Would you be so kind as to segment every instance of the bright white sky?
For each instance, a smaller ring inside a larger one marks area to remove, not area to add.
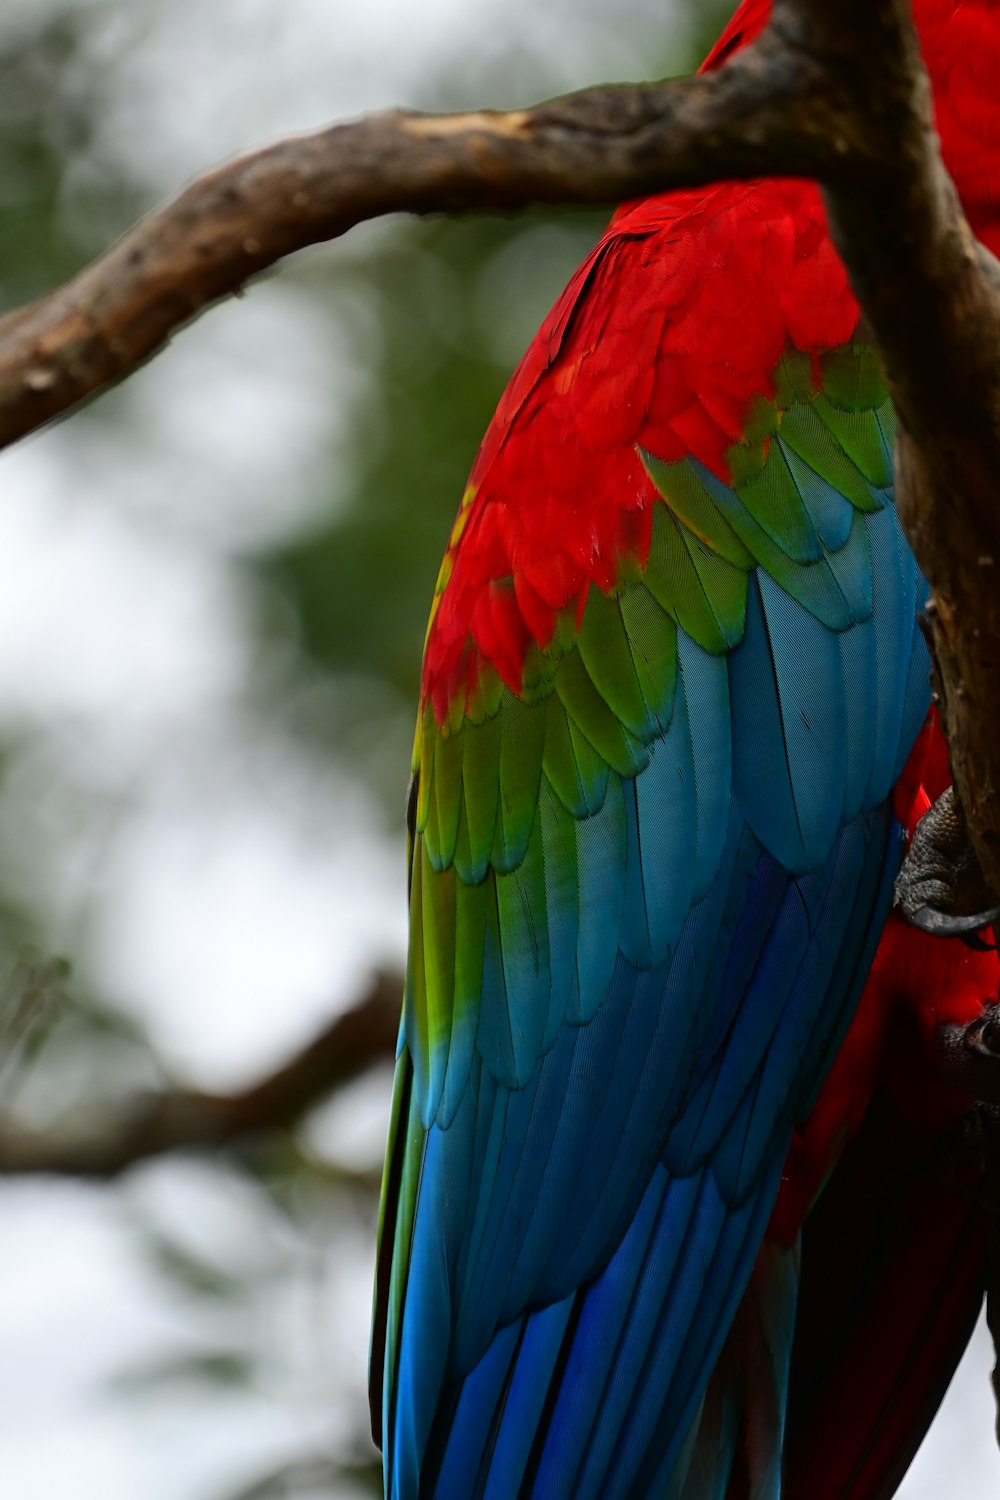
[[[183,1073],[224,1086],[296,1042],[354,992],[375,956],[399,962],[404,944],[403,858],[364,791],[327,766],[304,763],[281,734],[251,737],[244,700],[252,666],[231,555],[302,520],[303,475],[329,451],[331,407],[347,419],[365,378],[341,357],[336,326],[318,329],[280,275],[209,316],[109,402],[127,402],[131,427],[85,417],[3,455],[0,518],[0,723],[45,727],[45,754],[21,768],[0,820],[0,850],[29,849],[24,881],[54,878],[44,853],[82,792],[95,808],[58,873],[61,920],[52,947],[71,949],[82,906],[88,911],[87,971],[96,990],[143,1013]],[[333,1431],[338,1416],[361,1402],[370,1278],[368,1242],[310,1293],[282,1282],[280,1248],[261,1241],[264,1216],[246,1184],[167,1162],[137,1176],[124,1193],[34,1183],[3,1188],[0,1221],[0,1493],[26,1500],[210,1500]],[[86,66],[108,72],[102,151],[120,154],[156,201],[209,163],[278,134],[403,101],[426,106],[524,102],[538,78],[551,91],[585,84],[597,55],[605,78],[632,76],[662,21],[660,0],[620,4],[609,26],[598,4],[525,0],[284,0],[179,0],[171,6],[108,0]],[[241,1308],[227,1329],[218,1310],[173,1302],[145,1266],[134,1209],[193,1225],[206,1242],[275,1261],[274,1287],[249,1334]],[[969,1499],[996,1490],[1000,1468],[992,1442],[988,1344],[977,1339],[953,1402],[901,1492],[906,1500]],[[199,1408],[189,1394],[123,1402],[105,1389],[108,1379],[161,1353],[211,1347],[229,1337],[287,1350],[266,1390]],[[343,1350],[333,1389],[313,1380],[314,1340],[324,1336]],[[508,96],[484,98],[477,58],[507,55]],[[357,1095],[367,1141],[382,1137],[382,1103]],[[426,94],[429,71],[449,78],[447,98]],[[16,0],[27,16],[40,0]]]

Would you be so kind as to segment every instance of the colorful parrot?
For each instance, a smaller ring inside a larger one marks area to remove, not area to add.
[[[886,921],[907,833],[948,777],[917,614],[926,592],[893,507],[893,417],[880,364],[829,236],[818,189],[777,179],[673,192],[623,207],[550,313],[507,389],[479,453],[442,563],[426,640],[410,802],[410,945],[382,1202],[371,1367],[372,1418],[391,1500],[769,1500],[810,1500],[891,1495],[944,1388],[981,1300],[983,1236],[975,1205],[932,1181],[929,1162],[962,1103],[943,1094],[934,1061],[939,1021],[970,1019],[997,990],[997,958]],[[1000,72],[1000,4],[919,0],[916,9],[947,160],[977,234],[1000,245],[1000,135],[993,127]],[[768,0],[745,0],[704,67],[714,68],[767,23]]]

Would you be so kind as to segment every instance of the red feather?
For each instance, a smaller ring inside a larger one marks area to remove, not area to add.
[[[810,184],[782,181],[754,185],[728,184],[664,196],[624,209],[551,312],[509,386],[473,468],[471,509],[449,551],[450,574],[428,638],[423,679],[423,700],[433,699],[439,718],[468,685],[466,648],[470,642],[477,663],[490,663],[511,686],[517,686],[530,644],[548,645],[559,610],[581,608],[591,583],[608,591],[617,585],[623,560],[645,561],[656,492],[637,454],[637,445],[670,462],[689,455],[728,479],[728,453],[755,398],[773,396],[775,367],[790,344],[811,355],[848,340],[857,325],[857,307],[827,236],[820,192]],[[483,607],[491,586],[503,585],[503,608]],[[699,274],[707,260],[726,274],[707,278]]]

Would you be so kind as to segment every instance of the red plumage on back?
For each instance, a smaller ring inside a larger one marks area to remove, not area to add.
[[[517,690],[531,645],[548,646],[562,610],[581,611],[590,585],[614,588],[623,556],[644,563],[655,489],[634,448],[646,448],[666,463],[690,455],[727,478],[726,450],[742,435],[754,397],[772,398],[774,368],[788,344],[805,351],[833,348],[852,336],[858,310],[827,232],[821,194],[811,183],[774,181],[754,184],[724,183],[624,204],[543,325],[501,401],[478,456],[442,572],[449,585],[439,599],[428,635],[422,694],[442,724],[490,668]],[[1000,176],[1000,80],[993,71],[1000,48],[1000,5],[966,0],[917,0],[915,10],[933,82],[944,154],[980,239],[1000,248],[996,195]],[[744,0],[703,66],[710,71],[758,36],[770,18],[770,0]]]
[[[812,356],[848,341],[857,323],[858,309],[826,231],[821,195],[811,183],[778,181],[751,185],[732,183],[669,194],[625,207],[563,293],[512,380],[482,444],[446,557],[425,654],[423,696],[443,724],[458,701],[474,690],[485,667],[517,691],[530,645],[548,646],[562,610],[581,611],[591,584],[608,591],[616,587],[623,559],[644,565],[657,491],[638,450],[653,452],[664,463],[691,456],[725,480],[729,477],[728,451],[741,439],[754,398],[772,399],[776,368],[789,345]],[[717,274],[704,275],[706,260]]]

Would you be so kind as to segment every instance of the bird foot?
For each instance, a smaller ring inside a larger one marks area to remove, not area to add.
[[[966,828],[961,807],[951,787],[931,807],[918,824],[894,886],[894,908],[906,923],[937,936],[960,937],[975,948],[987,947],[976,933],[1000,919],[1000,904],[984,878]]]
[[[940,1031],[944,1080],[951,1086],[992,1107],[994,1112],[1000,1108],[1000,1003],[986,1005],[981,1015],[965,1025],[955,1024],[941,1026]],[[1000,1151],[1000,1116],[990,1113],[989,1122],[991,1132]],[[983,1113],[978,1119],[986,1123],[987,1114]]]

